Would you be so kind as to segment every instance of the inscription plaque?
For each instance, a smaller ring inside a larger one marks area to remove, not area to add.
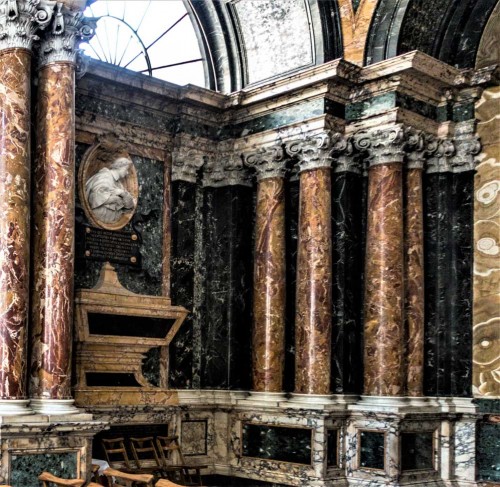
[[[139,251],[140,243],[139,235],[133,232],[119,231],[112,231],[94,227],[87,225],[81,225],[79,229],[79,234],[78,257],[90,260],[105,261],[137,267],[141,267],[141,255]]]

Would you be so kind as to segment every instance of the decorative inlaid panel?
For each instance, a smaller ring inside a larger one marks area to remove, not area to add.
[[[385,449],[384,445],[385,441],[385,435],[384,433],[369,431],[359,431],[359,466],[362,468],[377,469],[384,470],[385,464],[384,459]]]
[[[38,477],[43,471],[47,471],[57,476],[64,478],[75,478],[77,475],[77,465],[78,461],[77,452],[64,452],[60,453],[51,453],[18,455],[13,455],[11,461],[11,474],[10,483],[18,487],[34,487],[40,485]]]
[[[401,434],[401,462],[403,471],[412,470],[430,470],[434,468],[433,461],[434,448],[433,445],[433,432],[422,432],[416,433],[410,432]]]
[[[500,396],[500,137],[500,115],[498,111],[500,100],[500,86],[486,90],[475,108],[479,120],[478,131],[483,147],[475,178],[474,221],[474,293],[473,316],[473,359],[474,367],[473,380],[474,396]]]
[[[208,425],[206,420],[188,420],[182,421],[181,432],[182,450],[184,455],[207,455],[207,431]]]
[[[308,428],[295,428],[258,424],[244,423],[242,429],[242,456],[309,465],[310,465],[312,460],[311,455],[311,440],[312,430]]]

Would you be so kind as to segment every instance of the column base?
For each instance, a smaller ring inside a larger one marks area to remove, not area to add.
[[[33,410],[37,413],[51,416],[56,415],[68,415],[82,413],[83,411],[79,409],[74,406],[74,399],[61,400],[57,399],[31,399],[31,406]]]
[[[1,399],[0,402],[0,416],[14,416],[29,415],[34,413],[34,411],[30,409],[29,405],[30,401],[29,400]]]
[[[287,395],[283,392],[270,392],[250,391],[250,395],[242,402],[239,404],[246,405],[272,407],[279,407],[280,403],[286,400]]]

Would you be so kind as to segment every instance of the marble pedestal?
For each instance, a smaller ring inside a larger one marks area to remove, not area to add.
[[[238,391],[204,390],[179,390],[174,392],[178,403],[163,407],[152,405],[141,407],[123,406],[119,408],[94,406],[90,410],[97,419],[111,423],[110,436],[121,436],[126,429],[135,427],[139,433],[154,426],[159,432],[179,435],[181,444],[191,463],[209,466],[201,473],[259,480],[283,486],[311,487],[354,486],[464,486],[475,485],[475,445],[476,409],[469,398],[403,398],[332,395],[273,394]],[[137,434],[129,429],[127,434]]]
[[[92,440],[95,434],[107,427],[107,423],[93,420],[92,415],[82,412],[65,416],[61,415],[53,416],[38,414],[23,416],[0,416],[0,451],[1,455],[0,472],[0,482],[18,487],[33,487],[38,484],[37,477],[42,471],[47,470],[54,474],[64,477],[77,477],[89,479],[92,454]]]

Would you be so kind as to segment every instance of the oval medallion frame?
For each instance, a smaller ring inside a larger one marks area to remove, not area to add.
[[[109,230],[119,230],[126,226],[132,218],[136,210],[139,193],[139,188],[136,170],[132,159],[127,151],[121,147],[113,146],[99,142],[91,146],[85,153],[79,168],[78,177],[78,192],[85,214],[92,225]],[[131,163],[127,176],[120,180],[121,185],[131,194],[135,202],[134,208],[128,212],[122,214],[120,218],[115,222],[109,223],[101,221],[94,213],[88,202],[85,190],[85,185],[88,179],[105,167],[109,168],[114,160],[122,157],[128,159]]]

